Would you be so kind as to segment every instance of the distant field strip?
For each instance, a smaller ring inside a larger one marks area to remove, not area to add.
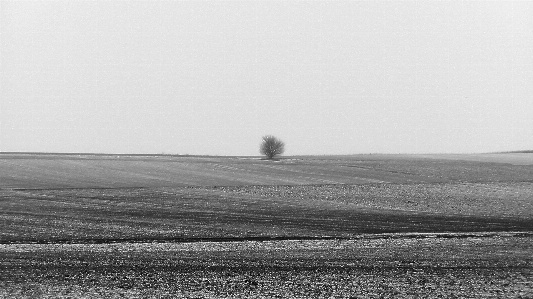
[[[135,187],[205,186],[228,185],[261,185],[325,184],[345,184],[379,182],[409,182],[414,180],[409,175],[401,174],[391,174],[386,171],[370,171],[333,165],[327,166],[321,164],[260,161],[244,161],[237,159],[223,158],[205,161],[197,158],[185,158],[162,161],[155,159],[61,159],[50,157],[46,159],[14,158],[4,159],[0,155],[0,188],[102,188]]]
[[[442,156],[443,159],[406,156],[397,157],[366,155],[360,156],[288,159],[277,161],[265,161],[257,159],[247,159],[216,157],[208,158],[184,157],[136,157],[118,156],[114,157],[86,156],[41,156],[0,154],[0,188],[100,188],[210,186],[340,184],[466,182],[480,182],[533,181],[533,165],[514,165],[510,164],[461,160],[455,155],[456,161],[447,156]],[[474,159],[468,155],[465,159]],[[490,156],[491,161],[496,158]]]
[[[514,165],[533,165],[533,153],[529,152],[530,153],[512,153],[478,154],[452,154],[444,155],[446,154],[436,155],[419,155],[416,157],[425,157],[435,159],[441,159],[458,160],[479,162],[494,163],[502,163]]]

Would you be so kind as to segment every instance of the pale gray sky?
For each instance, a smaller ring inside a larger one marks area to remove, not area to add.
[[[287,155],[312,154],[479,152],[533,149],[533,1],[98,1],[0,1],[0,151],[212,154],[217,155],[257,155],[262,135],[272,134],[286,141]]]

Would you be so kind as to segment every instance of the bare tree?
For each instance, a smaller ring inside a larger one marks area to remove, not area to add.
[[[269,159],[273,159],[276,156],[283,154],[285,145],[282,141],[271,135],[267,135],[262,137],[263,140],[260,146],[260,153],[264,155]]]

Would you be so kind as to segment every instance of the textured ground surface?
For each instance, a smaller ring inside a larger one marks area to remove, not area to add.
[[[364,238],[356,240],[248,242],[211,243],[159,244],[37,245],[0,245],[0,298],[135,298],[524,298],[533,297],[533,244],[530,237],[497,235],[481,236],[446,238],[439,237],[417,238]]]
[[[0,298],[472,298],[533,298],[533,154],[393,156],[375,155],[289,158],[279,161],[264,161],[252,158],[189,157],[149,157],[26,155],[0,154]]]
[[[154,156],[150,157],[135,156],[53,155],[28,155],[0,154],[0,188],[102,188],[147,187],[213,186],[331,184],[401,183],[464,182],[514,182],[533,181],[533,154],[465,155],[369,155],[306,157],[290,157],[277,161],[266,161],[255,158]]]
[[[466,183],[331,185],[199,187],[161,188],[85,189],[15,190],[0,190],[0,243],[13,242],[93,241],[120,240],[150,241],[160,239],[198,238],[287,236],[292,237],[331,236],[349,237],[363,233],[412,232],[524,231],[533,231],[533,183],[514,183]]]

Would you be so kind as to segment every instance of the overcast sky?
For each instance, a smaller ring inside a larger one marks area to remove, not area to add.
[[[221,155],[257,155],[262,135],[273,134],[286,142],[286,155],[313,154],[399,153],[454,153],[533,149],[533,1],[170,1],[18,1],[0,0],[0,151],[202,154]]]

